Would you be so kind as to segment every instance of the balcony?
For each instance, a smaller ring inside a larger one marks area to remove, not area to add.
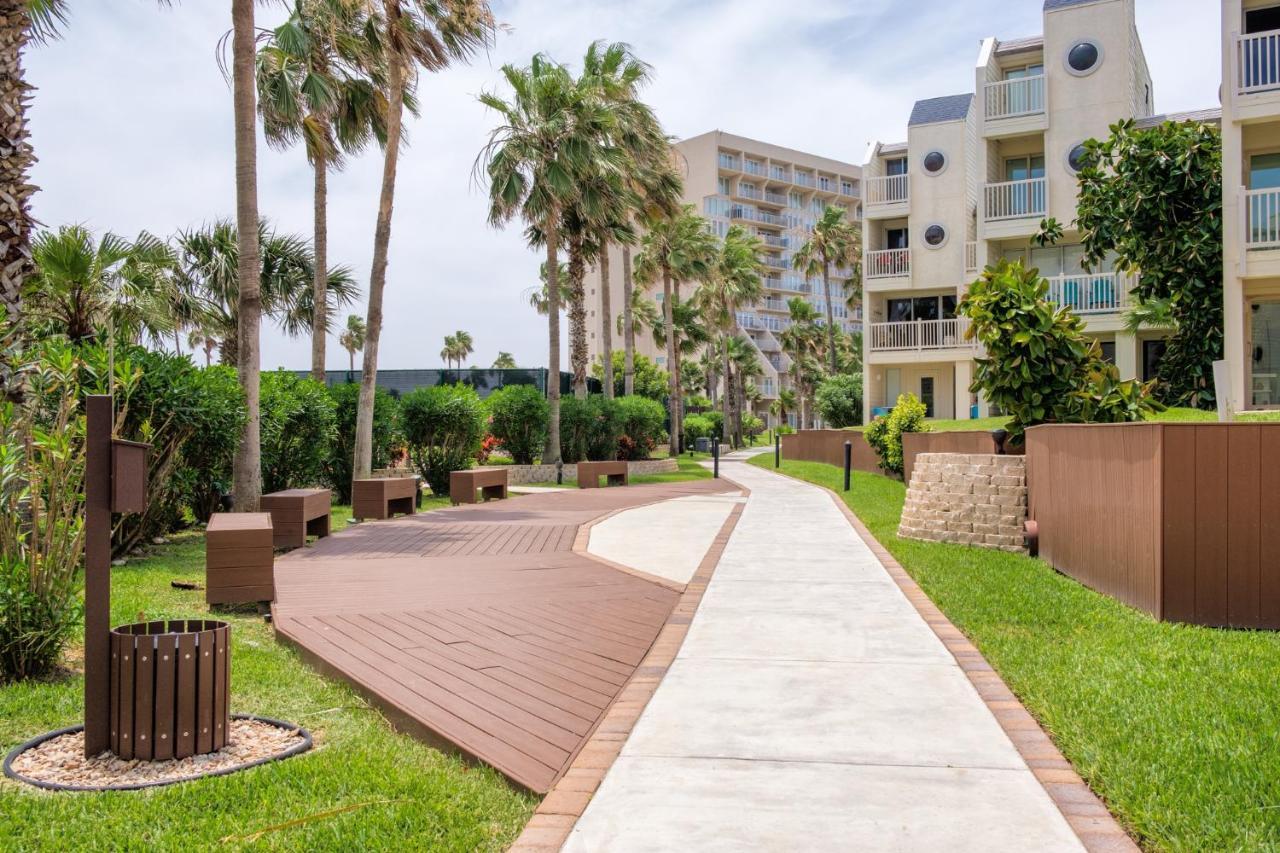
[[[796,185],[812,188],[815,186],[815,180],[812,174],[797,171],[794,174],[793,181]]]
[[[768,203],[780,206],[786,205],[788,201],[787,197],[784,193],[779,193],[766,190],[764,194],[764,200]]]
[[[791,268],[791,264],[783,258],[771,255],[767,255],[760,258],[761,262],[765,265],[772,268],[782,270],[787,270]]]
[[[764,177],[767,171],[764,163],[758,161],[748,160],[744,160],[743,165],[743,171],[748,174]]]
[[[871,351],[914,351],[962,348],[974,349],[975,345],[964,338],[968,325],[968,320],[961,318],[954,319],[872,323],[869,327],[870,335],[869,342]]]
[[[764,330],[778,332],[783,331],[790,326],[790,320],[786,318],[779,318],[747,313],[737,313],[738,324],[741,328],[751,330]]]
[[[1045,113],[1045,75],[1033,76],[987,83],[984,88],[984,115],[987,120],[1012,118]]]
[[[1246,221],[1245,238],[1245,247],[1252,250],[1273,249],[1280,248],[1280,189],[1256,189],[1245,191],[1245,217]]]
[[[866,194],[865,201],[868,206],[877,205],[904,204],[909,201],[909,175],[893,175],[868,178],[864,180]]]
[[[757,235],[765,245],[777,248],[787,248],[789,243],[788,238],[777,235],[769,234],[759,234]]]
[[[984,217],[988,222],[1032,217],[1043,217],[1047,209],[1047,181],[1044,177],[1030,179],[986,184],[984,190]]]
[[[888,250],[867,251],[864,272],[867,279],[901,277],[910,275],[911,259],[910,249],[888,249]]]
[[[772,166],[769,173],[770,179],[783,182],[790,182],[791,178],[790,170],[784,167]]]
[[[722,153],[718,156],[718,164],[720,168],[730,170],[736,171],[740,170],[740,163],[737,157]]]
[[[782,227],[785,223],[784,218],[780,215],[740,205],[732,205],[729,210],[730,218],[762,223]]]
[[[749,185],[745,185],[740,183],[734,193],[735,196],[754,200],[762,200],[765,194],[759,189]]]
[[[1236,37],[1236,89],[1238,94],[1244,95],[1280,89],[1280,29],[1244,35]]]
[[[1077,315],[1091,315],[1115,313],[1127,308],[1130,303],[1129,293],[1134,283],[1133,277],[1113,272],[1096,274],[1086,273],[1049,277],[1048,301],[1068,308]]]
[[[761,307],[768,310],[786,312],[789,310],[786,300],[772,297],[767,297],[760,304]]]

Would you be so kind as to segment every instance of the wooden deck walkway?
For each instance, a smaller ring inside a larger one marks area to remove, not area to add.
[[[314,665],[349,680],[380,705],[396,725],[489,764],[522,786],[543,794],[562,774],[648,651],[679,597],[672,589],[608,566],[574,550],[580,526],[615,511],[680,496],[737,491],[724,481],[704,481],[538,494],[354,526],[276,560],[273,620],[278,634],[297,645]]]

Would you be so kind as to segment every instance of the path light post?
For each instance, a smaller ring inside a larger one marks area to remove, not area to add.
[[[844,444],[843,453],[844,473],[843,488],[846,493],[850,490],[851,468],[852,442],[847,440]]]
[[[780,434],[775,432],[774,436],[775,452],[775,468],[780,468]]]
[[[719,451],[720,445],[718,437],[713,437],[712,442],[713,468],[713,477],[718,478],[719,476]]]

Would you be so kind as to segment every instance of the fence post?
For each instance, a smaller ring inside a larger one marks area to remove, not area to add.
[[[719,449],[720,447],[719,438],[713,436],[712,441],[713,469],[713,478],[719,478]]]
[[[843,451],[844,479],[843,484],[845,493],[850,490],[851,464],[852,442],[847,439],[844,443]]]

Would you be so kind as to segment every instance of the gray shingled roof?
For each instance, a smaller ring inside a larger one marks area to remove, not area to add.
[[[1147,128],[1154,127],[1167,121],[1180,122],[1191,121],[1221,124],[1222,108],[1211,108],[1202,110],[1162,114],[1136,119],[1135,126],[1139,128]]]
[[[905,153],[908,149],[908,142],[897,142],[893,143],[883,144],[880,148],[880,154],[890,154]]]
[[[909,122],[909,126],[919,125],[950,121],[961,120],[967,116],[973,100],[973,94],[962,94],[922,100],[915,103]]]
[[[998,41],[996,47],[996,55],[1003,56],[1042,49],[1044,43],[1043,36],[1038,35]]]
[[[1050,11],[1058,9],[1066,8],[1078,5],[1083,5],[1087,3],[1097,2],[1097,0],[1045,0],[1043,7],[1044,11]]]

